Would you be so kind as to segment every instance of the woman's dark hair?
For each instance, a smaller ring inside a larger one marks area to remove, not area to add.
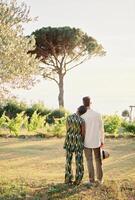
[[[85,107],[89,107],[90,105],[90,97],[88,96],[84,97],[83,98],[83,104]]]
[[[84,105],[81,105],[77,110],[79,115],[85,114],[84,113],[88,110],[87,109]]]

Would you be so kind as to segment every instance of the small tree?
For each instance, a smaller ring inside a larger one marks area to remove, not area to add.
[[[64,78],[67,73],[68,72],[82,63],[89,59],[93,56],[100,56],[105,54],[105,52],[101,44],[97,44],[99,43],[93,38],[89,36],[81,30],[77,28],[63,27],[54,28],[50,27],[44,27],[32,33],[35,37],[36,41],[36,48],[34,52],[33,50],[34,54],[36,52],[38,57],[40,57],[42,62],[45,64],[41,69],[42,74],[45,79],[49,79],[55,81],[59,88],[59,94],[58,98],[59,104],[60,107],[64,107]]]
[[[8,91],[4,88],[8,88],[12,86],[17,87],[23,87],[28,88],[28,86],[32,85],[35,83],[35,79],[34,75],[38,73],[38,68],[39,60],[35,59],[35,55],[33,55],[27,53],[35,48],[35,41],[33,37],[25,37],[23,33],[23,29],[22,24],[31,21],[31,19],[29,16],[29,10],[26,5],[27,4],[23,3],[19,6],[17,5],[17,1],[15,0],[11,0],[7,1],[3,0],[0,0],[0,87],[1,91],[3,91],[7,92]]]
[[[123,116],[121,117],[128,118],[130,117],[129,111],[128,110],[124,110],[121,115]]]

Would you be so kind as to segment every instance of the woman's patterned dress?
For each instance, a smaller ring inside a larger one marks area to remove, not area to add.
[[[67,122],[67,132],[65,140],[64,147],[66,151],[66,158],[65,175],[65,183],[71,183],[73,179],[73,174],[71,165],[72,165],[73,152],[74,153],[75,153],[76,168],[76,172],[75,181],[78,185],[80,183],[83,177],[84,172],[83,159],[83,138],[81,134],[81,125],[85,123],[83,119],[79,116],[76,114],[74,114],[67,117],[67,119],[66,124]]]

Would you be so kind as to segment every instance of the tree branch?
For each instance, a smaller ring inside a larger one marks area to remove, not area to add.
[[[55,66],[56,66],[54,62],[54,61],[50,55],[49,56],[50,62]]]
[[[86,51],[86,49],[85,49],[82,51],[76,56],[68,62],[65,64],[67,65],[75,60],[82,55],[82,53]]]
[[[59,81],[58,83],[57,79],[54,78],[46,74],[45,76],[43,73],[43,77],[46,78],[47,78],[56,82],[57,85],[59,85]]]
[[[37,51],[39,51],[41,56],[46,57],[47,57],[47,55],[44,50],[45,49],[43,49],[39,46],[35,47],[37,48]]]
[[[52,66],[58,70],[59,70],[59,67],[57,65],[57,60],[56,60],[54,55],[53,55],[56,62],[56,65],[50,55],[47,55],[45,52],[45,50],[38,46],[37,47],[38,52],[39,51],[41,56],[43,57],[42,61],[46,64],[50,66]],[[50,60],[50,62],[51,62],[54,64],[51,64],[45,61],[45,60],[48,56]]]
[[[64,46],[64,53],[60,63],[61,68],[62,67],[64,60],[66,56],[66,51]]]
[[[48,65],[48,66],[56,67],[54,65],[49,63],[45,61],[44,60],[44,64]],[[51,67],[49,68],[53,69]]]
[[[75,65],[66,70],[66,72],[67,72],[76,67],[84,62],[89,58],[87,57],[82,60],[82,61]]]
[[[53,44],[51,44],[51,43],[47,41],[47,38],[46,41],[48,45],[49,45],[52,51],[52,55],[53,55],[56,61],[58,67],[58,62],[60,65],[60,62],[57,58],[55,50]]]

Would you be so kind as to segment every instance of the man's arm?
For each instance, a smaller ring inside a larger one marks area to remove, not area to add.
[[[99,123],[100,133],[101,147],[104,145],[104,128],[103,121],[101,115],[99,117]]]

